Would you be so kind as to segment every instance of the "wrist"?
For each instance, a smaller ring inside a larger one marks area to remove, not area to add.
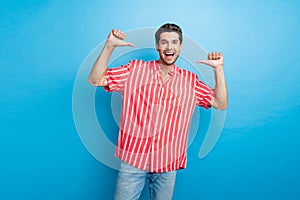
[[[114,51],[115,46],[114,45],[111,41],[107,40],[105,44],[105,48],[107,48],[107,49],[112,51],[113,49]]]
[[[223,72],[224,70],[224,65],[218,65],[220,66],[216,66],[214,69],[215,72]]]

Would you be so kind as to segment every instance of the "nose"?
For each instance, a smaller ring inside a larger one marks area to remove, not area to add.
[[[169,43],[168,42],[167,47],[168,50],[172,48],[171,44]]]

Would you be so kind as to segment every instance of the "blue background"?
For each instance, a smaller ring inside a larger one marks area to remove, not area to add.
[[[179,172],[173,199],[244,199],[300,199],[300,161],[299,152],[300,138],[299,134],[300,104],[299,82],[300,14],[298,1],[286,0],[275,1],[233,0],[196,1],[188,0],[180,2],[170,1],[60,1],[33,1],[2,0],[0,8],[0,135],[0,199],[67,199],[78,200],[111,199],[117,172],[96,160],[83,146],[77,134],[72,115],[72,90],[77,71],[84,59],[94,47],[104,40],[112,28],[124,30],[146,27],[157,27],[166,22],[175,22],[182,26],[184,33],[195,40],[209,51],[222,51],[225,57],[225,70],[229,92],[229,106],[223,131],[218,143],[210,154],[201,160],[197,157],[202,138],[198,135],[188,151],[188,168]],[[148,195],[145,191],[143,198]]]

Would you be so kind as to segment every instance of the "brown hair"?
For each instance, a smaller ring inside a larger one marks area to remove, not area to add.
[[[183,39],[182,36],[182,30],[178,25],[170,23],[167,23],[163,25],[156,31],[155,36],[156,44],[160,43],[159,42],[160,36],[161,33],[166,32],[175,32],[179,34],[179,39],[181,44]]]

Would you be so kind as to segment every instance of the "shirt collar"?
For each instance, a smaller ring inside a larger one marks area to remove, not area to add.
[[[171,69],[169,73],[172,77],[174,74],[177,74],[178,76],[179,72],[179,67],[178,69],[177,65],[173,64]],[[154,71],[161,71],[161,67],[160,69],[158,61],[159,62],[158,60],[157,60],[155,61],[154,62],[154,69],[153,67]]]

